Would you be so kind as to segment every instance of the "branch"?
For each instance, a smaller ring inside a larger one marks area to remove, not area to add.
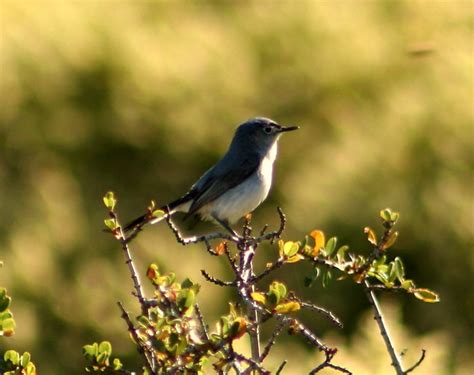
[[[376,321],[383,339],[392,361],[392,366],[395,368],[397,375],[404,375],[404,370],[403,372],[401,361],[398,357],[395,351],[394,345],[391,338],[386,325],[383,318],[382,313],[374,292],[370,290],[370,283],[366,280],[364,281],[365,291],[366,295],[371,306],[374,314],[374,318]]]
[[[234,242],[239,242],[238,238],[225,233],[217,232],[205,235],[188,237],[189,238],[184,238],[179,231],[179,230],[172,221],[170,216],[166,216],[165,219],[168,225],[174,234],[178,242],[184,246],[201,242],[205,242],[207,250],[211,255],[216,256],[220,255],[210,246],[209,241],[215,239],[221,239],[228,240]]]
[[[133,293],[137,298],[141,307],[142,314],[146,316],[148,309],[148,304],[144,296],[144,294],[137,271],[134,264],[131,256],[131,252],[128,243],[129,243],[129,239],[125,237],[123,231],[121,227],[119,227],[120,238],[118,238],[122,246],[123,251],[126,259],[125,263],[127,264],[135,290],[135,293]]]
[[[425,359],[426,351],[425,349],[422,349],[422,353],[420,358],[419,359],[415,364],[405,371],[405,374],[407,374],[411,372],[417,368],[419,366],[420,366],[424,359]]]
[[[339,328],[343,329],[343,324],[331,311],[310,303],[301,301],[295,298],[291,300],[293,300],[298,301],[300,304],[302,308],[306,308],[313,311],[318,313],[326,317],[327,318]]]
[[[125,309],[122,303],[119,301],[117,303],[122,313],[121,316],[127,324],[128,330],[133,338],[137,345],[137,351],[144,357],[145,361],[145,366],[150,373],[151,374],[155,374],[154,369],[154,364],[153,366],[154,361],[153,354],[148,352],[140,343],[140,339],[128,313]]]
[[[203,270],[201,270],[201,274],[203,275],[206,280],[212,283],[222,287],[228,287],[235,286],[238,284],[235,282],[229,282],[220,280],[215,278],[207,273],[207,271]]]
[[[285,322],[280,321],[273,332],[272,335],[264,349],[260,357],[259,361],[263,363],[264,360],[268,355],[271,349],[276,342],[276,340],[283,330],[285,328],[286,324]]]
[[[312,370],[309,374],[309,375],[313,375],[317,373],[323,369],[327,367],[331,368],[337,371],[350,375],[352,375],[352,372],[345,368],[344,367],[332,364],[331,361],[335,354],[336,354],[337,350],[333,349],[335,350],[325,352],[326,357],[325,361]]]

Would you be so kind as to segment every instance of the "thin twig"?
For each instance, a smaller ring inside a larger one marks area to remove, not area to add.
[[[270,339],[269,340],[262,353],[260,357],[260,362],[263,362],[264,360],[268,355],[271,349],[276,342],[276,340],[281,333],[285,327],[286,325],[284,322],[280,321],[275,328]]]
[[[301,307],[304,308],[311,310],[320,314],[326,317],[327,318],[339,328],[343,328],[343,325],[339,318],[338,318],[330,311],[326,309],[310,303],[308,302],[299,301],[298,299],[294,299],[294,300],[299,302]]]
[[[268,275],[272,272],[281,267],[285,262],[284,258],[280,258],[275,262],[273,263],[268,267],[259,275],[253,277],[251,281],[254,283],[258,282],[259,281]]]
[[[144,315],[146,315],[148,310],[148,306],[141,284],[139,276],[131,256],[131,252],[128,244],[129,242],[125,237],[123,231],[121,227],[119,227],[119,232],[121,236],[120,241],[125,257],[126,261],[125,262],[128,266],[131,278],[132,279],[135,291],[134,295],[136,296],[140,304],[142,313]]]
[[[420,357],[416,363],[412,366],[409,369],[405,370],[405,374],[407,374],[411,372],[417,368],[419,366],[420,366],[424,359],[425,359],[426,351],[425,349],[422,349],[422,352]]]
[[[145,361],[145,365],[151,374],[155,374],[153,363],[152,355],[141,344],[141,342],[136,330],[127,311],[125,309],[122,303],[119,301],[117,303],[121,311],[121,316],[127,324],[128,330],[133,338],[137,345],[137,351],[144,357]]]
[[[204,270],[201,270],[201,274],[203,275],[206,280],[219,286],[226,287],[236,286],[236,282],[229,282],[220,280],[212,276]]]
[[[208,341],[210,340],[206,324],[205,323],[203,318],[202,313],[198,304],[196,302],[194,306],[194,307],[196,315],[200,324],[201,328],[201,335],[203,340]]]
[[[286,365],[287,364],[287,360],[284,360],[280,365],[277,370],[275,374],[278,375],[280,375],[283,369]]]
[[[370,290],[370,284],[366,279],[364,282],[365,288],[365,292],[374,314],[374,318],[376,321],[385,344],[391,358],[392,364],[396,371],[397,375],[404,375],[404,370],[403,372],[401,361],[396,352],[390,335],[388,331],[388,327],[384,321],[381,310],[374,292]]]

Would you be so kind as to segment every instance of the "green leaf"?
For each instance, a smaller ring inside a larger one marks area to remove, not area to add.
[[[271,285],[270,284],[268,295],[269,302],[272,304],[277,305],[281,299],[285,297],[287,293],[287,289],[285,285],[279,282],[274,281]]]
[[[20,359],[20,366],[26,368],[30,362],[31,358],[31,356],[29,352],[24,352]]]
[[[165,211],[161,210],[157,209],[159,210],[155,210],[152,212],[152,216],[154,216],[156,218],[161,218],[165,216]]]
[[[283,254],[287,257],[291,257],[297,254],[299,247],[298,243],[290,241],[289,241],[285,243],[283,247]]]
[[[392,213],[390,208],[387,208],[380,211],[380,215],[381,219],[385,222],[387,222],[391,221],[391,217]]]
[[[3,335],[8,337],[13,335],[15,330],[16,326],[15,320],[12,318],[8,318],[1,321],[0,322],[1,327],[0,330],[0,335]]]
[[[300,310],[301,306],[298,302],[294,301],[291,301],[289,302],[277,305],[274,310],[277,313],[284,314],[297,311]]]
[[[100,343],[98,349],[99,353],[107,353],[109,356],[112,352],[112,347],[111,343],[107,341],[104,341]]]
[[[20,360],[20,357],[19,353],[13,350],[7,350],[4,354],[4,358],[5,362],[10,362],[14,365],[18,365]]]
[[[327,242],[325,249],[327,256],[331,256],[331,255],[334,251],[336,249],[337,239],[336,237],[331,237]]]
[[[0,312],[2,312],[8,309],[11,303],[11,296],[10,298],[7,294],[6,296],[6,289],[2,288],[2,290],[0,293]]]
[[[397,256],[393,262],[395,271],[397,277],[400,281],[401,282],[404,280],[405,272],[402,260],[398,257]]]
[[[104,220],[104,222],[105,226],[111,230],[113,230],[117,228],[118,226],[117,222],[115,218],[108,218]]]
[[[181,287],[184,289],[186,288],[190,288],[194,285],[192,281],[188,278],[187,278],[181,283]]]
[[[406,290],[409,290],[415,288],[415,282],[414,284],[413,280],[403,280],[405,281],[401,282],[401,287]]]
[[[86,359],[90,360],[95,358],[97,356],[98,352],[98,344],[96,343],[89,345],[84,345],[82,349],[83,355]]]
[[[339,248],[337,252],[337,259],[338,263],[342,263],[345,262],[345,257],[347,250],[348,252],[349,246],[345,245]]]
[[[425,302],[432,303],[436,303],[440,301],[439,295],[436,293],[428,289],[422,288],[416,288],[418,289],[413,289],[412,292],[414,293],[415,297]]]
[[[391,215],[391,220],[393,223],[394,224],[398,221],[399,217],[400,216],[398,212],[392,212]]]
[[[111,211],[113,211],[117,201],[116,200],[113,192],[111,191],[110,191],[106,193],[106,194],[103,198],[104,205]]]
[[[99,353],[96,359],[98,364],[103,366],[107,366],[108,362],[109,354],[105,352]]]
[[[123,365],[120,360],[119,358],[114,358],[113,363],[113,369],[116,370],[120,370],[123,366]]]
[[[177,300],[178,307],[183,311],[194,305],[195,301],[195,292],[191,289],[185,289],[180,291]]]
[[[322,278],[322,284],[325,289],[329,284],[329,283],[332,278],[332,274],[330,270],[327,270],[323,273]]]

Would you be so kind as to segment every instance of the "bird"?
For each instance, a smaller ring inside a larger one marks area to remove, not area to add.
[[[213,221],[219,224],[233,235],[239,237],[231,226],[244,216],[253,211],[267,198],[272,184],[273,168],[277,153],[277,146],[280,136],[284,133],[299,129],[299,126],[283,126],[268,118],[262,117],[256,117],[248,120],[238,126],[226,153],[216,164],[205,172],[189,190],[185,195],[160,208],[165,214],[159,217],[155,217],[149,213],[143,215],[132,221],[124,227],[125,233],[148,223],[154,224],[177,212],[186,213],[185,218],[197,214],[201,220]]]

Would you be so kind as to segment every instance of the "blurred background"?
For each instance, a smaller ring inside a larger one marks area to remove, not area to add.
[[[380,296],[399,350],[407,349],[404,362],[408,368],[425,347],[428,357],[416,374],[471,374],[474,369],[472,331],[474,324],[473,189],[473,2],[468,0],[370,1],[108,1],[28,1],[0,0],[0,258],[6,264],[0,271],[0,285],[8,288],[18,327],[15,337],[0,341],[0,347],[31,352],[41,374],[83,374],[82,345],[108,338],[128,368],[137,364],[137,356],[115,303],[120,299],[133,313],[137,313],[128,271],[118,244],[102,231],[105,212],[101,198],[108,189],[116,192],[123,222],[142,213],[152,198],[163,205],[183,192],[224,153],[236,125],[253,116],[267,116],[283,124],[299,124],[302,129],[281,139],[272,195],[253,215],[255,227],[278,224],[275,207],[281,204],[289,219],[285,239],[299,240],[312,229],[320,229],[365,254],[368,250],[362,227],[369,225],[380,230],[378,212],[387,206],[401,212],[399,241],[390,253],[404,258],[408,275],[419,285],[439,291],[442,303],[430,305],[404,295]],[[335,361],[359,374],[391,374],[390,362],[362,292],[347,282],[334,282],[327,288],[302,286],[307,268],[297,265],[275,275],[297,293],[333,311],[346,325],[339,331],[319,316],[302,315],[303,320],[340,352]],[[179,280],[189,277],[203,285],[200,300],[206,318],[213,327],[216,317],[228,311],[226,291],[205,282],[200,275],[201,267],[224,280],[230,273],[223,259],[208,256],[202,246],[181,247],[165,224],[146,229],[132,247],[142,278],[148,263],[157,262],[164,271],[176,271]],[[285,336],[268,365],[273,370],[287,357],[289,374],[307,373],[321,358],[299,338]],[[261,249],[257,262],[262,266],[277,255],[275,248]],[[200,222],[194,229],[178,219],[183,231],[202,233],[216,228]]]

